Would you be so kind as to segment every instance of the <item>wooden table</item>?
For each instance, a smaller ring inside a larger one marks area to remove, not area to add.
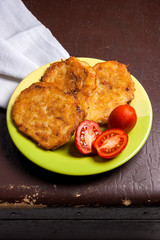
[[[0,109],[0,210],[0,239],[146,239],[159,239],[160,231],[160,123],[160,103],[159,99],[160,87],[160,62],[159,58],[160,48],[160,5],[159,0],[85,0],[57,0],[41,0],[37,1],[31,0],[22,0],[28,9],[49,29],[70,55],[78,57],[87,57],[105,60],[116,60],[129,65],[128,69],[139,81],[145,89],[151,101],[153,109],[153,125],[147,141],[140,151],[129,161],[120,167],[108,172],[97,175],[81,177],[66,176],[47,171],[35,165],[23,156],[15,146],[9,136],[6,124],[6,110]]]

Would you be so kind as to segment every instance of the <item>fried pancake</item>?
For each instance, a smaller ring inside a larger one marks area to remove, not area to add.
[[[81,112],[79,107],[78,107],[76,99],[72,96],[57,89],[51,83],[43,82],[38,82],[33,84],[28,88],[22,91],[15,102],[12,111],[12,116],[16,126],[22,132],[37,142],[41,146],[46,149],[55,149],[69,141],[75,130],[80,123],[83,120],[84,114],[82,110]]]
[[[84,109],[86,116],[85,118],[89,120],[93,120],[100,124],[104,124],[108,122],[108,118],[112,110],[116,107],[120,105],[126,104],[132,101],[134,97],[134,90],[135,92],[134,84],[132,80],[131,76],[127,69],[126,65],[120,63],[116,61],[109,61],[105,62],[99,63],[94,66],[94,70],[96,71],[96,82],[97,86],[92,96],[88,96],[87,101],[81,97],[79,97],[80,101],[80,107]]]
[[[55,85],[54,86],[63,91],[66,93],[72,93],[76,95],[80,90],[84,95],[84,96],[88,96],[92,93],[96,86],[96,82],[95,77],[96,76],[95,71],[87,62],[81,61],[78,59],[74,57],[69,57],[71,58],[64,60],[60,60],[62,61],[52,63],[48,69],[46,71],[43,77],[42,76],[42,81],[47,82],[51,82]]]

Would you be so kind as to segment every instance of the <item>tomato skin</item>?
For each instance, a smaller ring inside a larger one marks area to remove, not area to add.
[[[93,143],[96,139],[98,136],[102,134],[102,131],[100,127],[97,123],[93,121],[86,120],[82,122],[81,122],[76,131],[75,136],[75,143],[77,148],[81,153],[86,154],[93,154],[97,153],[96,149],[93,147]]]
[[[100,157],[108,159],[113,158],[120,154],[124,149],[127,145],[128,141],[128,135],[121,129],[111,129],[104,131],[95,141],[93,144],[93,145],[96,149]]]
[[[114,128],[118,128],[124,130],[127,134],[135,127],[137,120],[137,115],[135,110],[132,106],[125,104],[126,105],[121,105],[115,108],[111,113],[108,120],[108,127],[109,129]]]

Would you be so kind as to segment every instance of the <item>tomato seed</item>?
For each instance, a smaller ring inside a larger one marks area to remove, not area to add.
[[[83,129],[86,130],[87,130],[87,126],[84,126]]]

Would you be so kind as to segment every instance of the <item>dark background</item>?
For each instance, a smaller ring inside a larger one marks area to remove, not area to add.
[[[40,168],[32,163],[21,154],[14,145],[8,133],[6,122],[6,111],[0,108],[0,201],[2,208],[5,206],[46,206],[50,207],[55,205],[60,207],[64,206],[105,207],[148,207],[159,206],[160,202],[160,113],[160,103],[159,99],[160,85],[160,62],[159,58],[160,48],[160,1],[156,0],[80,0],[60,0],[56,1],[46,0],[22,0],[27,8],[45,25],[68,52],[70,55],[78,57],[87,57],[105,60],[116,60],[126,64],[130,64],[128,68],[132,75],[136,77],[145,89],[150,99],[153,110],[153,123],[151,131],[147,141],[140,151],[129,161],[124,165],[112,171],[97,175],[85,177],[73,177],[56,174]],[[158,239],[155,234],[152,239]]]

